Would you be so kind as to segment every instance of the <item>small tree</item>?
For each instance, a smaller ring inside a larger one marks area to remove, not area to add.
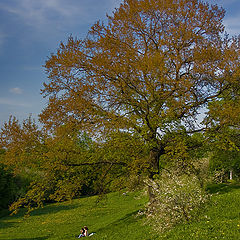
[[[176,225],[180,223],[189,222],[197,215],[209,198],[205,191],[201,187],[199,181],[195,175],[179,175],[175,173],[163,172],[160,178],[155,180],[147,180],[147,185],[150,185],[153,190],[153,194],[155,195],[154,201],[149,203],[147,207],[146,213],[148,220],[148,222],[156,231],[161,233],[165,231],[170,229]]]
[[[26,168],[32,168],[37,167],[41,165],[42,155],[44,144],[43,145],[45,136],[44,132],[38,126],[35,121],[31,116],[24,120],[21,124],[14,116],[10,116],[8,121],[4,123],[4,124],[0,131],[0,147],[4,149],[5,153],[2,161],[4,165],[9,167],[14,170],[15,174],[19,173],[26,170]]]

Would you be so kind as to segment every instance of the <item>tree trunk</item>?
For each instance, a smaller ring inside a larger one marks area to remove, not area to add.
[[[150,205],[151,204],[155,201],[155,199],[156,197],[153,191],[153,190],[152,186],[149,186],[148,184],[147,189],[148,187],[147,191]]]
[[[153,180],[154,176],[155,175],[160,173],[159,160],[160,157],[163,152],[162,150],[156,147],[150,150],[149,159],[150,163],[150,167],[149,178]],[[148,192],[149,202],[152,203],[155,201],[155,196],[153,190],[151,186],[148,186]]]
[[[159,159],[161,155],[161,150],[159,150],[159,149],[155,147],[150,150],[149,158],[150,164],[150,172],[149,176],[152,180],[155,174],[159,174],[160,172],[159,163]]]

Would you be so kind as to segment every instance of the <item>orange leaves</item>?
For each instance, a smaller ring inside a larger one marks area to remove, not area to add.
[[[210,110],[209,114],[216,122],[220,123],[221,126],[234,126],[239,127],[240,117],[240,101],[239,99],[233,100],[226,100],[228,99],[213,103],[209,106],[209,110]]]
[[[141,134],[144,140],[148,135],[155,136],[156,143],[162,140],[157,138],[157,129],[164,132],[166,124],[173,124],[179,121],[185,128],[188,123],[193,127],[199,111],[210,102],[217,99],[230,83],[239,81],[239,45],[237,40],[222,37],[224,28],[223,24],[224,10],[216,5],[212,6],[199,0],[171,0],[167,1],[151,0],[126,0],[120,7],[113,12],[112,16],[108,16],[108,21],[105,25],[99,21],[93,25],[87,37],[82,40],[70,38],[66,44],[62,43],[56,54],[51,55],[45,66],[50,81],[44,85],[43,93],[49,97],[49,105],[42,111],[41,120],[48,127],[55,127],[68,122],[74,122],[79,128],[83,129],[96,136],[119,129],[127,131],[135,131]]]
[[[32,120],[31,116],[20,124],[18,120],[14,117],[10,116],[9,121],[5,123],[1,130],[0,135],[0,143],[2,148],[6,149],[6,153],[4,157],[4,164],[9,166],[15,169],[15,173],[20,171],[25,168],[39,164],[38,153],[42,150],[41,146],[44,135],[44,133],[40,131],[34,120]]]

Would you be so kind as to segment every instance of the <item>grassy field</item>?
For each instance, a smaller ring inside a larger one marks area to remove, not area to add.
[[[23,212],[21,212],[16,216],[0,218],[0,239],[8,240],[27,240],[34,239],[38,240],[53,239],[62,239],[66,240],[71,239],[75,239],[75,235],[79,234],[81,228],[86,224],[89,228],[89,232],[95,232],[97,233],[89,238],[94,239],[104,239],[108,240],[115,239],[153,239],[149,232],[150,228],[146,226],[142,226],[144,219],[140,217],[136,217],[136,213],[143,207],[147,199],[138,195],[137,193],[130,193],[126,195],[118,193],[108,194],[107,198],[98,203],[97,202],[98,198],[96,197],[81,198],[68,203],[51,204],[32,213],[30,217],[26,219],[23,218]]]
[[[64,240],[73,239],[80,232],[80,228],[86,224],[89,228],[89,232],[96,232],[93,236],[89,237],[90,239],[107,240],[129,239],[130,240],[152,240],[156,239],[171,240],[196,239],[196,240],[219,239],[227,239],[236,240],[240,239],[240,187],[237,185],[220,185],[209,188],[213,194],[212,203],[207,208],[205,212],[200,215],[198,220],[188,224],[176,226],[173,230],[161,236],[151,232],[151,228],[143,224],[145,221],[144,217],[136,216],[137,212],[143,208],[147,199],[136,193],[129,193],[125,195],[118,193],[109,194],[108,197],[99,203],[97,203],[97,197],[82,198],[69,202],[48,205],[42,209],[39,209],[32,213],[29,218],[23,219],[23,210],[16,216],[9,216],[0,218],[0,239],[9,240],[28,240],[32,239],[39,240],[64,239]]]
[[[207,208],[199,217],[198,221],[195,221],[190,224],[186,224],[181,226],[176,227],[171,231],[163,237],[159,238],[165,240],[178,240],[209,240],[216,239],[220,240],[224,239],[233,240],[240,240],[240,185],[223,184],[211,186],[210,191],[213,195],[211,204]]]

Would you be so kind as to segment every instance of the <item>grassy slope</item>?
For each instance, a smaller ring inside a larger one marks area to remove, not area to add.
[[[25,240],[34,239],[38,240],[53,239],[62,239],[66,240],[71,239],[75,239],[75,235],[80,234],[80,228],[86,225],[89,227],[89,232],[97,232],[91,239],[104,239],[108,240],[127,239],[153,239],[149,232],[149,228],[146,226],[141,226],[144,219],[135,217],[137,211],[143,207],[146,201],[144,198],[139,198],[138,194],[130,193],[126,195],[116,193],[109,194],[107,199],[102,201],[98,204],[96,203],[97,197],[82,198],[68,203],[52,204],[47,206],[42,209],[36,210],[28,219],[23,219],[23,213],[18,214],[17,216],[7,217],[0,219],[0,239],[8,240]],[[123,235],[127,233],[129,237]]]
[[[231,185],[223,184],[221,185],[216,185],[211,187],[210,191],[213,195],[211,205],[207,207],[206,211],[202,213],[199,217],[198,221],[193,222],[189,224],[176,227],[160,239],[165,240],[176,239],[183,240],[192,240],[221,239],[237,240],[240,239],[240,185]]]
[[[104,239],[109,240],[127,239],[132,240],[138,239],[139,240],[161,239],[165,240],[188,239],[204,240],[209,239],[229,239],[234,240],[240,239],[240,188],[237,186],[230,186],[223,185],[211,189],[214,193],[213,202],[201,216],[199,220],[187,225],[178,226],[168,233],[163,236],[158,237],[150,231],[149,227],[142,225],[144,218],[139,217],[135,217],[137,211],[143,207],[146,201],[146,198],[140,198],[137,194],[131,193],[126,196],[121,194],[115,193],[109,195],[107,200],[102,201],[100,204],[96,204],[97,197],[81,198],[70,203],[52,204],[47,206],[32,213],[31,217],[24,219],[22,212],[16,216],[10,217],[5,217],[0,219],[0,239],[8,240],[25,240],[34,239],[38,240],[53,239],[74,239],[83,225],[89,226],[91,232],[97,233],[89,239],[96,239],[100,240]]]

